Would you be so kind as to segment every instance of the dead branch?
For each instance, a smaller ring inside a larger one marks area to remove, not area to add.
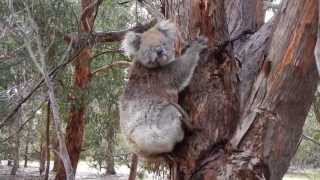
[[[2,143],[7,141],[13,137],[17,134],[24,129],[25,125],[35,117],[37,111],[42,108],[42,107],[45,102],[47,102],[47,97],[45,100],[41,102],[39,106],[31,112],[30,113],[29,112],[30,116],[27,120],[22,123],[22,124],[18,129],[18,130],[13,133],[6,138],[0,141]]]
[[[0,129],[4,127],[6,124],[21,107],[29,98],[31,98],[34,93],[42,86],[44,82],[44,78],[43,77],[36,82],[38,82],[26,96],[22,99],[8,115],[4,118],[0,124]],[[56,77],[58,73],[62,71],[67,65],[75,61],[79,56],[83,48],[78,50],[77,50],[71,58],[69,58],[69,60],[64,62],[57,66],[52,70],[50,71],[49,75],[52,80]],[[98,54],[92,57],[91,59],[94,59],[104,54],[111,52],[117,52],[116,50],[109,50]],[[64,61],[65,57],[64,58],[63,56],[62,61]],[[118,52],[122,52],[119,50],[118,50]],[[71,44],[72,43],[68,44],[71,45]]]
[[[112,68],[116,67],[127,68],[131,63],[127,61],[120,61],[110,64],[108,64],[93,71],[92,74],[93,75],[100,75],[106,71]]]
[[[157,21],[158,20],[154,19],[148,23],[142,25],[138,25],[134,27],[124,30],[119,31],[107,32],[100,32],[94,33],[95,41],[96,42],[101,43],[110,42],[114,42],[121,41],[127,32],[132,31],[136,32],[141,33],[149,29],[155,25]]]
[[[319,142],[316,140],[304,134],[302,134],[302,138],[312,142],[313,143],[319,146],[320,146],[320,142]]]
[[[158,20],[156,21],[160,21],[164,19],[165,19],[163,14],[155,8],[153,4],[148,0],[137,0],[141,6],[145,8],[148,12],[150,14],[155,18]]]
[[[280,8],[280,4],[276,4],[272,2],[268,1],[264,1],[264,9],[267,10],[267,9],[278,10]]]

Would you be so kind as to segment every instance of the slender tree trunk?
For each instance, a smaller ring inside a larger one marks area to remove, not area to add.
[[[10,175],[16,175],[16,173],[19,167],[19,161],[20,155],[19,151],[20,147],[20,133],[16,133],[14,136],[13,154],[13,166],[11,170]],[[22,110],[20,109],[16,115],[15,121],[14,124],[13,132],[15,133],[19,128],[21,123],[22,114]],[[20,90],[17,91],[20,92]]]
[[[107,168],[106,169],[106,174],[108,175],[112,175],[116,174],[115,168],[114,165],[115,165],[113,155],[113,150],[109,150],[108,148],[106,156],[106,160],[105,160]]]
[[[128,180],[135,180],[137,175],[138,161],[138,156],[136,154],[132,154],[130,168],[130,172]]]
[[[29,130],[27,133],[25,148],[24,157],[24,167],[27,168],[28,166],[28,157],[29,143]]]
[[[20,143],[19,134],[16,134],[15,137],[15,142],[13,148],[13,166],[11,170],[10,175],[16,175],[16,173],[19,167],[19,154],[20,156],[19,151]],[[18,127],[17,128],[18,130]]]
[[[69,121],[67,125],[66,132],[66,142],[67,148],[69,153],[72,166],[75,172],[76,172],[77,165],[79,160],[83,138],[85,122],[85,112],[87,104],[88,96],[89,85],[91,77],[90,67],[92,55],[92,51],[90,45],[87,43],[89,39],[81,39],[82,37],[78,36],[74,43],[76,43],[80,48],[75,51],[80,51],[78,56],[75,62],[75,66],[74,81],[73,90],[70,97],[71,101],[71,107]],[[96,7],[98,7],[94,0],[81,0],[82,11],[81,16],[80,33],[88,33],[92,30],[94,23],[94,12],[97,11]],[[56,180],[65,180],[65,173],[64,168],[61,164],[58,167],[58,172],[57,170]]]
[[[47,113],[46,130],[46,162],[47,162],[45,170],[45,175],[44,179],[47,180],[48,180],[49,176],[50,160],[50,151],[49,147],[50,143],[50,118],[51,114],[50,101],[48,101],[47,106]]]
[[[54,162],[52,171],[57,172],[59,164],[59,158],[56,153],[55,155],[54,153]],[[59,146],[58,140],[54,137],[53,143],[54,141],[53,145],[53,149],[58,150],[59,149],[58,145]]]
[[[106,173],[108,175],[112,175],[116,174],[116,172],[114,166],[115,165],[114,162],[113,154],[113,150],[109,150],[108,148],[107,152],[108,150],[106,157],[106,166],[107,164]]]
[[[199,180],[212,179],[247,179],[268,179],[277,180],[281,179],[288,168],[302,133],[302,128],[308,111],[312,102],[318,79],[314,55],[315,44],[317,38],[318,10],[318,0],[284,0],[278,14],[271,22],[263,24],[261,0],[187,0],[183,1],[169,0],[163,3],[165,16],[173,20],[178,24],[183,40],[193,39],[199,33],[209,38],[209,51],[202,58],[187,89],[180,95],[179,102],[188,111],[194,126],[203,130],[188,134],[184,141],[176,147],[174,153],[176,157],[173,164],[176,164],[177,174],[173,179],[195,179]],[[221,43],[227,45],[220,47]]]
[[[316,93],[313,103],[313,111],[315,115],[316,119],[320,125],[320,97],[319,93]]]
[[[40,166],[39,167],[39,171],[40,175],[42,175],[45,169],[45,160],[46,154],[45,154],[46,152],[45,145],[43,141],[43,139],[41,136],[40,145],[40,155],[39,162]]]
[[[116,172],[114,166],[115,165],[114,160],[114,154],[115,138],[115,133],[114,128],[116,127],[111,127],[109,128],[108,129],[106,138],[107,142],[106,157],[106,166],[107,166],[106,170],[106,174],[116,174]]]

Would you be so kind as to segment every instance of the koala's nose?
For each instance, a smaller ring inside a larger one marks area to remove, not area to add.
[[[157,52],[158,57],[159,56],[163,55],[163,50],[162,49],[158,49]]]

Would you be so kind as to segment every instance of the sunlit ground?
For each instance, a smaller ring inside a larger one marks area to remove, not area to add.
[[[99,172],[98,170],[89,166],[87,162],[81,161],[78,165],[76,176],[76,180],[106,180],[104,179],[113,180],[127,180],[127,177],[129,173],[129,168],[125,166],[116,166],[117,175],[111,176],[106,176],[104,175],[104,171]],[[0,180],[38,180],[39,178],[39,162],[37,162],[33,161],[28,163],[28,168],[24,168],[23,165],[23,161],[20,161],[20,167],[15,178],[9,177],[10,173],[11,167],[6,166],[7,162],[6,161],[2,161],[0,165]],[[54,178],[54,173],[50,171],[50,180]],[[51,162],[51,167],[52,169],[53,162]]]
[[[127,180],[129,172],[129,168],[125,166],[116,166],[117,175],[111,176],[105,176],[104,171],[100,172],[96,169],[89,166],[87,162],[81,161],[78,166],[76,177],[77,180]],[[28,168],[23,168],[23,161],[20,162],[20,167],[17,173],[17,176],[13,178],[9,176],[11,168],[6,166],[7,161],[2,161],[0,168],[0,180],[36,180],[40,179],[39,174],[39,163],[34,161],[28,163]],[[301,170],[287,173],[283,180],[320,180],[320,169],[313,170]],[[52,180],[55,174],[51,172],[50,175],[50,180]],[[150,176],[143,180],[150,180],[155,179]]]
[[[282,179],[285,180],[320,180],[320,169],[316,169],[318,170],[304,170],[297,172],[299,171],[294,172],[290,172],[286,174],[286,176]]]

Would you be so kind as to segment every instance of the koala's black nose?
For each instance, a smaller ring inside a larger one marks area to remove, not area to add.
[[[157,52],[158,57],[159,56],[163,55],[163,50],[162,49],[158,49]]]

